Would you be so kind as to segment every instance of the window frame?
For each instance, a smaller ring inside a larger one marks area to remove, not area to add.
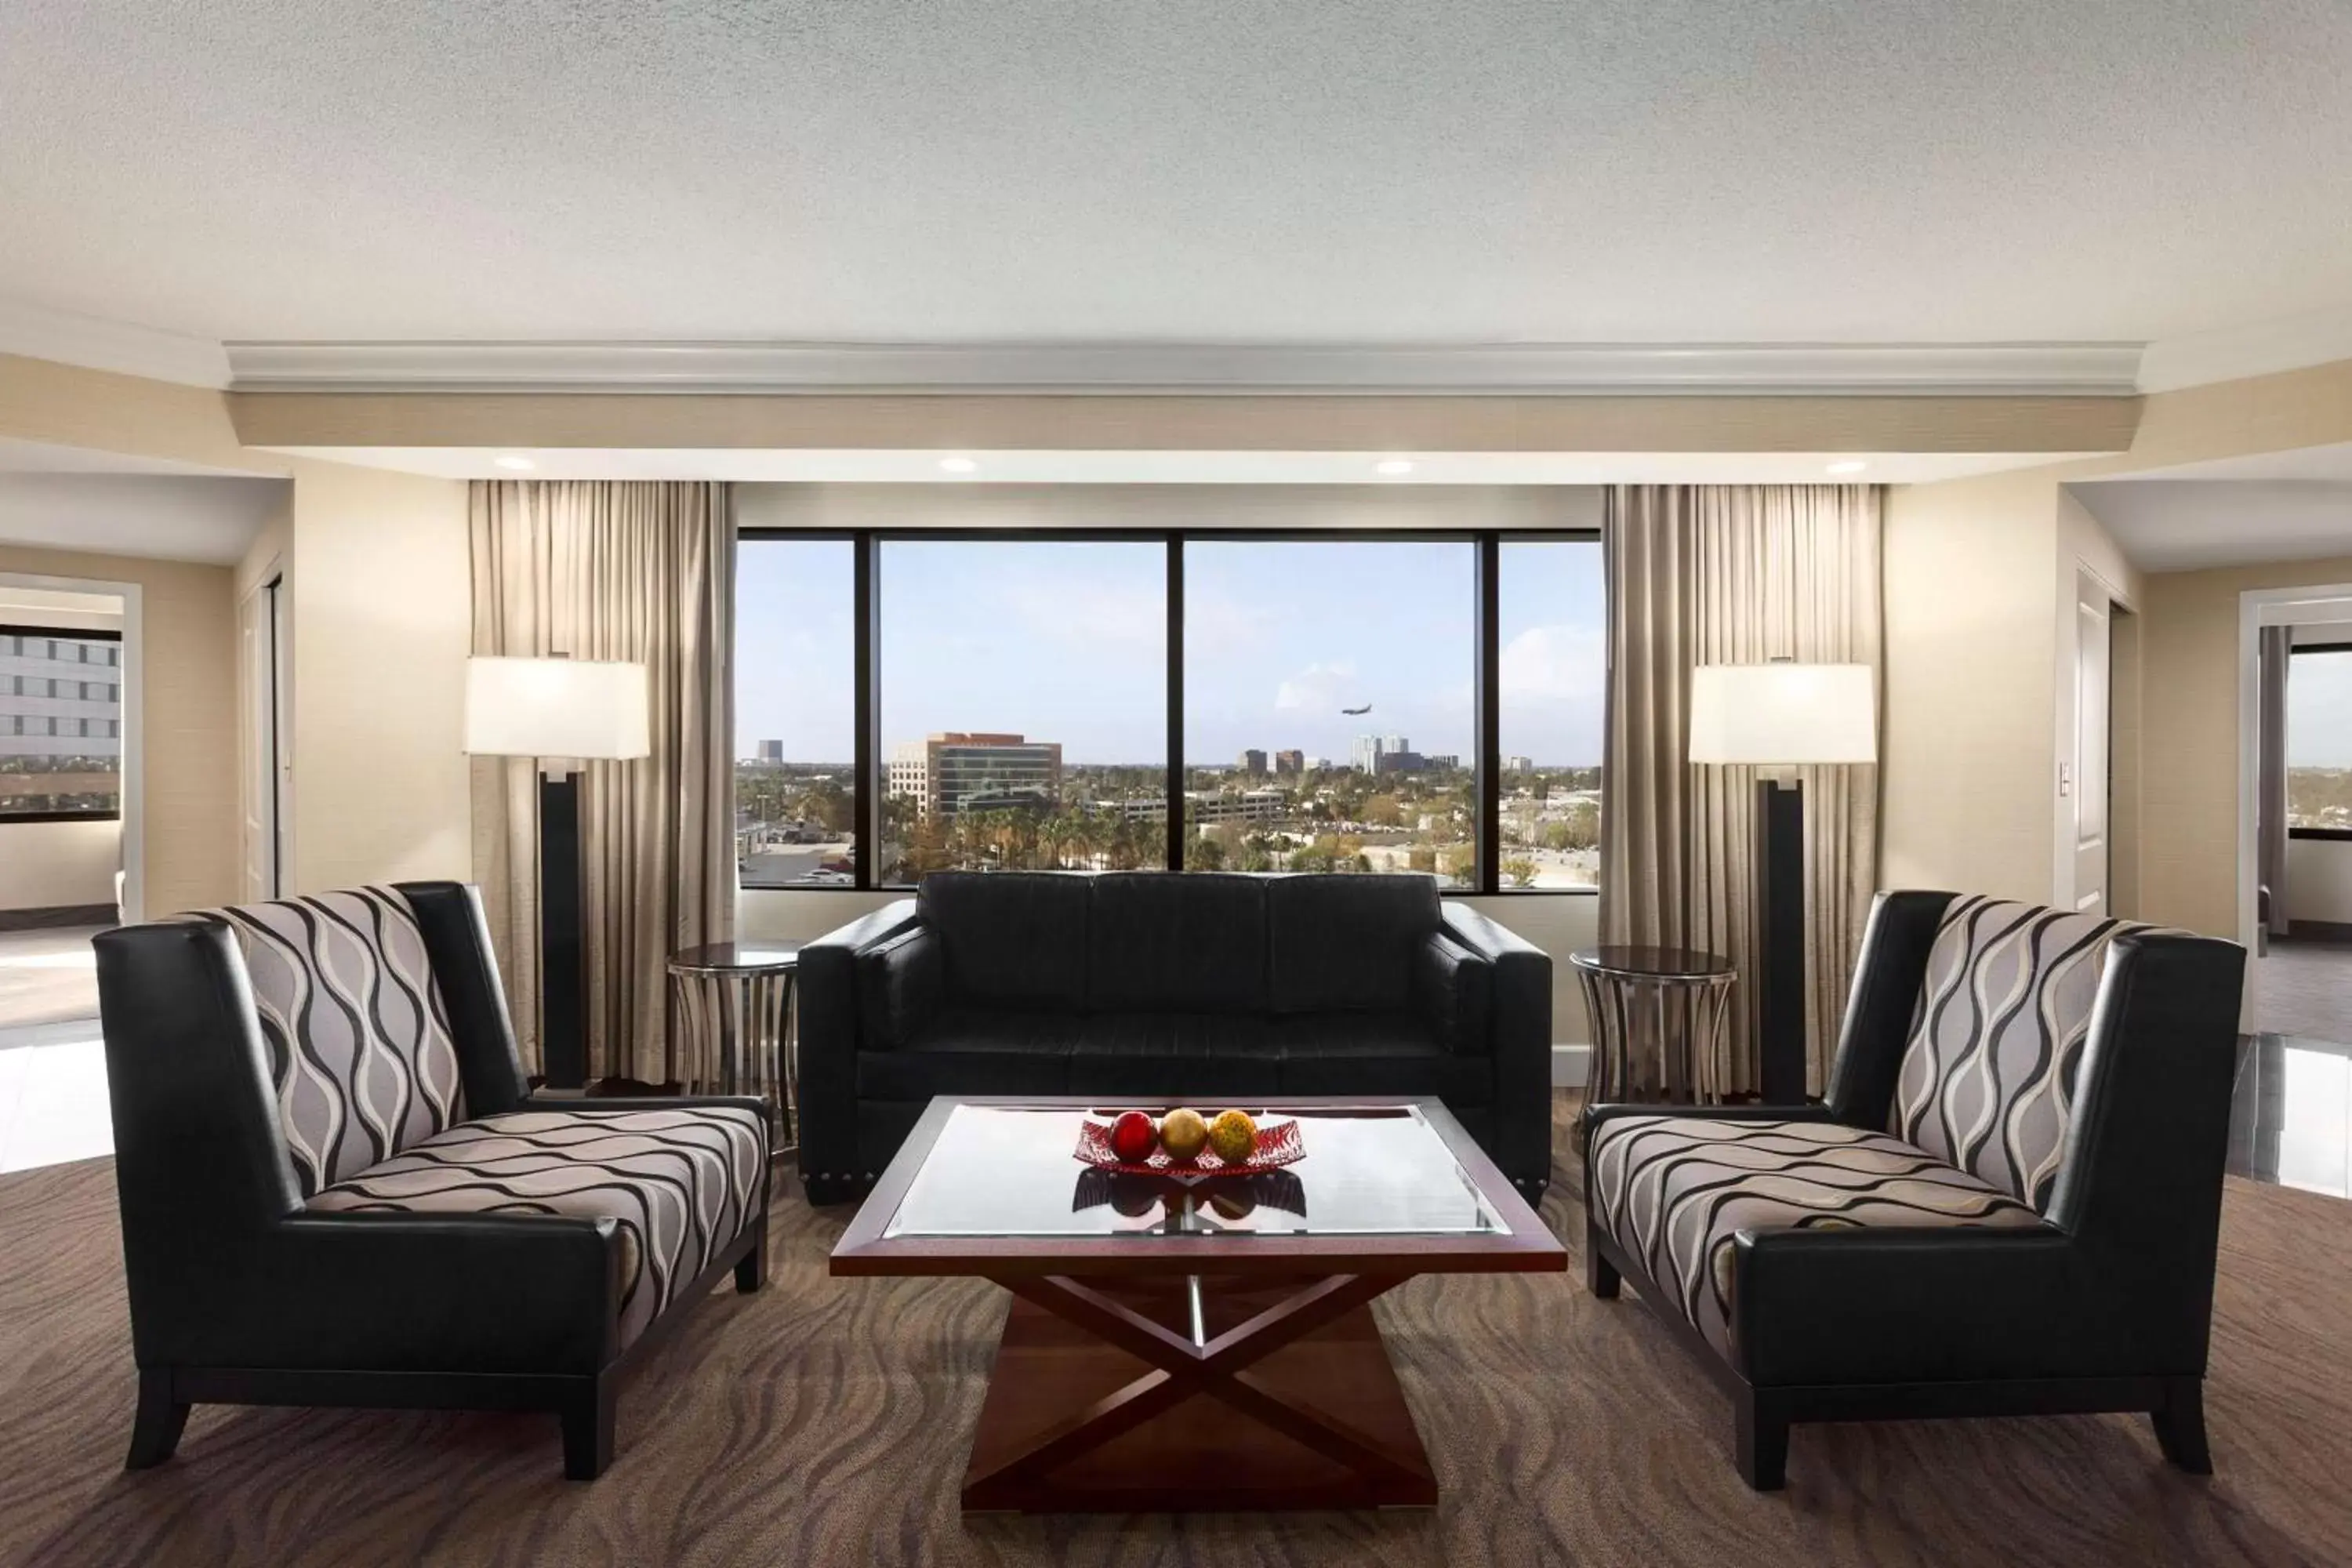
[[[1033,543],[1160,543],[1164,549],[1166,752],[1167,836],[1161,869],[1182,872],[1185,844],[1184,672],[1185,546],[1189,543],[1328,543],[1454,542],[1473,547],[1476,883],[1470,887],[1439,886],[1442,898],[1594,898],[1599,888],[1511,888],[1504,885],[1500,868],[1500,566],[1503,543],[1601,543],[1598,529],[1384,529],[951,528],[918,526],[906,528],[814,529],[753,527],[738,530],[738,548],[765,541],[848,542],[853,549],[854,815],[858,846],[852,885],[749,890],[866,894],[908,890],[877,879],[883,795],[876,776],[880,759],[880,547],[889,542]]]
[[[2352,841],[2352,828],[2295,826],[2290,826],[2287,830],[2288,838],[2320,841]],[[2289,650],[2289,679],[2291,684],[2293,659],[2305,654],[2340,654],[2352,655],[2352,641],[2293,646]]]
[[[107,810],[87,809],[11,812],[0,809],[0,826],[72,822],[121,821],[121,754],[118,753],[116,807]],[[113,644],[119,649],[124,638],[121,629],[97,629],[0,623],[0,637],[37,637],[48,639]],[[114,738],[121,742],[120,732],[124,700],[120,651],[113,663],[100,667],[112,672],[113,679],[96,683],[115,687],[116,730]],[[54,689],[58,678],[48,678],[52,684],[51,700],[84,701],[98,700],[77,697],[70,699],[57,698]],[[75,661],[86,667],[88,660]],[[79,683],[90,684],[76,677]]]

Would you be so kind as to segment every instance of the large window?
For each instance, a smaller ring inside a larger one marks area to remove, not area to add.
[[[120,816],[122,697],[120,638],[115,633],[0,625],[0,822]]]
[[[1606,623],[1601,552],[1591,541],[1505,541],[1499,544],[1498,600],[1499,883],[1510,889],[1598,889]]]
[[[1185,544],[1184,729],[1187,763],[1185,863],[1191,869],[1423,871],[1460,888],[1478,887],[1477,556],[1475,540],[1202,541]]]
[[[737,851],[740,883],[748,889],[857,885],[858,805],[856,731],[855,544],[848,539],[744,539],[737,563],[736,662]]]
[[[738,732],[740,861],[747,888],[903,887],[941,868],[1419,872],[1459,891],[1591,890],[1596,886],[1604,622],[1600,547],[1591,535],[990,534],[863,531],[848,536],[747,533],[739,560]]]
[[[2300,646],[2293,651],[2288,672],[2285,732],[2289,834],[2301,837],[2352,837],[2352,642]]]
[[[884,539],[877,551],[881,825],[880,880],[898,886],[941,868],[1131,868],[1164,865],[1166,840],[1166,548],[1162,542]]]

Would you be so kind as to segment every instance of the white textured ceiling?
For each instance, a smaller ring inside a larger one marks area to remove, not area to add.
[[[2338,0],[414,0],[368,6],[331,0],[9,0],[0,22],[0,299],[215,339],[757,338],[806,341],[1846,342],[2153,340],[2352,304],[2352,7]]]
[[[205,478],[117,473],[17,473],[0,474],[0,544],[226,564],[239,562],[269,517],[286,502],[287,481],[252,478]]]
[[[2147,571],[2179,571],[2255,563],[2352,555],[2352,479],[2283,479],[2224,480],[2168,479],[2084,483],[2072,488],[2132,561]]]

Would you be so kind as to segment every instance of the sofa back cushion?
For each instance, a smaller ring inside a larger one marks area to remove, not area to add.
[[[1971,896],[1953,900],[1939,925],[1899,1072],[1888,1125],[1891,1132],[2041,1210],[2054,1187],[2076,1086],[2075,1078],[2106,959],[2116,935],[2142,928],[2122,921]]]
[[[918,913],[939,934],[943,948],[947,1000],[961,1005],[1057,1011],[1078,1011],[1085,1005],[1089,878],[1075,873],[941,871],[924,876],[918,889]]]
[[[1279,1014],[1358,1009],[1401,1012],[1410,1005],[1418,949],[1441,921],[1436,882],[1428,876],[1331,874],[1276,878],[1266,885],[1272,1007]]]
[[[269,1062],[281,1127],[300,1190],[307,1198],[448,1128],[466,1116],[458,1060],[421,932],[404,899],[391,888],[373,887],[207,911],[228,925],[242,952]]]
[[[1262,879],[1246,875],[1160,872],[1111,873],[1092,879],[1087,1006],[1096,1012],[1171,1010],[1197,1013],[1263,1013],[1267,1009],[1265,887]]]

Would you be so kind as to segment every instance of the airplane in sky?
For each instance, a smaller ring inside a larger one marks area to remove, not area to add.
[[[1371,710],[1372,704],[1367,704],[1360,707],[1349,708],[1344,708],[1340,710],[1342,714],[1349,716],[1359,716],[1368,713]]]

